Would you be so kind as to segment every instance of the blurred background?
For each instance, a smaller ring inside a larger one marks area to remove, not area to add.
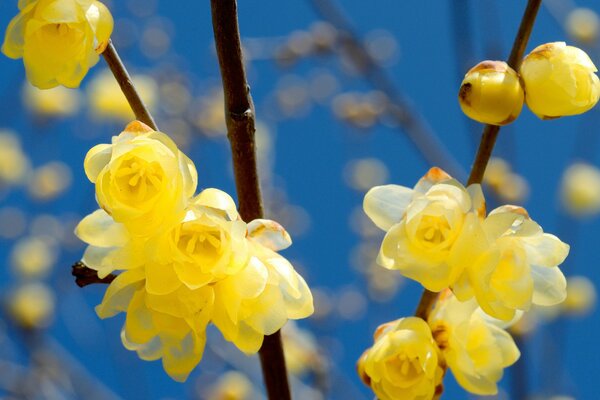
[[[382,234],[365,216],[361,207],[364,193],[372,186],[391,182],[412,187],[431,165],[438,165],[464,181],[479,139],[481,126],[464,118],[456,97],[464,73],[482,59],[506,59],[526,1],[477,0],[411,1],[306,0],[280,1],[240,1],[239,14],[249,77],[258,117],[258,149],[267,216],[280,222],[291,232],[295,244],[284,252],[313,288],[316,309],[313,317],[283,329],[295,399],[373,399],[354,371],[357,358],[372,342],[372,335],[378,324],[412,314],[421,290],[420,286],[374,264]],[[71,233],[78,220],[96,208],[93,185],[86,179],[82,165],[87,149],[119,133],[133,116],[102,59],[77,90],[59,88],[42,92],[27,85],[21,60],[0,57],[0,255],[0,391],[2,398],[53,399],[262,399],[263,389],[257,357],[245,357],[211,328],[204,358],[185,384],[177,384],[164,373],[159,362],[143,362],[122,347],[119,336],[123,315],[101,322],[93,312],[106,287],[77,288],[71,276],[71,265],[82,257],[83,245]],[[595,306],[595,287],[599,284],[600,188],[599,152],[600,114],[598,107],[584,115],[543,122],[524,108],[519,120],[502,130],[485,179],[489,208],[506,203],[525,205],[534,220],[572,246],[563,270],[569,277],[569,298],[561,307],[532,310],[512,331],[522,350],[522,360],[505,373],[498,399],[598,398],[598,335],[600,323]],[[217,187],[235,195],[208,1],[107,0],[116,22],[113,40],[162,131],[170,134],[198,166],[200,188]],[[595,0],[546,0],[540,12],[527,50],[547,42],[564,41],[584,49],[600,64],[600,4]],[[17,1],[1,1],[0,26],[4,28],[17,12]],[[469,398],[448,373],[444,398]]]

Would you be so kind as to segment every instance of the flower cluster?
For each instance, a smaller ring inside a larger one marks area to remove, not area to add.
[[[555,42],[538,46],[524,59],[518,73],[503,61],[483,61],[468,71],[461,85],[459,93],[459,102],[464,113],[469,117],[480,122],[495,125],[505,125],[515,120],[519,116],[524,101],[534,114],[543,119],[549,119],[584,113],[595,106],[600,97],[600,80],[596,74],[597,69],[587,54],[579,48],[568,46],[563,42]]]
[[[399,271],[405,276],[421,283],[426,289],[436,292],[451,289],[454,297],[447,307],[464,310],[456,314],[438,309],[437,315],[445,315],[444,335],[450,331],[446,325],[464,325],[463,333],[454,340],[442,339],[455,347],[461,345],[470,349],[469,344],[468,335],[484,335],[480,338],[496,337],[492,327],[489,335],[482,327],[489,318],[510,322],[533,304],[548,306],[562,302],[566,296],[566,279],[558,267],[568,255],[569,247],[555,236],[545,233],[523,208],[509,205],[499,207],[486,215],[484,198],[479,183],[466,188],[439,168],[432,168],[413,189],[396,185],[375,186],[364,197],[364,210],[374,223],[386,232],[376,261],[383,267]],[[515,361],[513,352],[503,362],[488,366],[490,381],[476,388],[466,371],[458,381],[468,390],[478,393],[494,393],[502,368]],[[454,361],[461,364],[461,372],[465,370],[460,357],[451,352],[446,359],[451,368]],[[434,329],[434,337],[442,352],[446,352],[447,344],[442,344]],[[473,314],[479,306],[482,320],[475,321]],[[467,315],[461,320],[451,321],[459,314]],[[472,367],[478,371],[484,367]]]
[[[35,86],[41,89],[47,89],[60,85],[72,88],[78,87],[90,68],[98,62],[99,56],[107,46],[113,30],[113,18],[104,4],[96,0],[19,0],[18,5],[20,12],[8,25],[2,51],[7,56],[14,59],[23,58],[28,80]]]
[[[83,257],[83,263],[97,271],[101,279],[117,269],[122,271],[108,288],[97,312],[101,318],[111,317],[122,311],[127,314],[121,337],[125,347],[136,351],[143,360],[162,359],[164,369],[175,380],[184,381],[201,359],[206,339],[206,327],[212,321],[226,338],[247,354],[257,352],[261,346],[264,336],[275,333],[290,319],[304,318],[313,313],[312,296],[306,283],[289,262],[276,252],[290,245],[291,241],[285,229],[274,221],[258,219],[247,224],[240,219],[234,201],[228,194],[216,189],[206,189],[194,198],[197,182],[197,173],[194,165],[166,135],[136,121],[132,123],[109,144],[98,145],[91,149],[85,159],[85,172],[96,187],[96,197],[101,208],[83,219],[76,229],[76,234],[89,245]]]
[[[518,359],[520,354],[512,338],[504,329],[510,325],[502,323],[489,317],[478,309],[476,301],[459,302],[450,290],[445,290],[427,322],[417,317],[404,318],[381,325],[376,331],[373,346],[363,353],[357,364],[358,371],[363,381],[371,387],[380,400],[406,399],[427,400],[440,397],[443,389],[442,381],[446,368],[450,369],[460,385],[471,393],[482,395],[489,395],[497,393],[497,383],[502,376],[504,368],[514,364]]]

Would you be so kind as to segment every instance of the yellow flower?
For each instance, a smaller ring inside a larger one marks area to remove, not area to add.
[[[495,125],[505,125],[514,121],[520,114],[524,100],[524,92],[517,73],[503,61],[482,61],[467,72],[459,90],[459,101],[462,111],[470,118],[483,123]]]
[[[584,43],[592,43],[598,39],[600,31],[600,19],[597,13],[592,9],[580,7],[582,8],[575,8],[568,14],[565,25],[567,32],[575,39]]]
[[[254,393],[252,382],[244,375],[242,373],[234,371],[229,371],[222,375],[218,380],[208,391],[207,400],[251,400],[255,394]]]
[[[193,199],[184,218],[178,226],[164,235],[149,239],[145,247],[146,258],[153,261],[146,266],[147,281],[146,288],[151,293],[167,293],[182,284],[193,290],[236,273],[245,266],[249,258],[246,236],[247,225],[240,219],[233,199],[226,193],[217,189],[206,189]]]
[[[566,313],[580,315],[585,315],[590,313],[593,309],[595,307],[597,295],[594,283],[589,279],[583,276],[573,276],[568,278],[567,292],[567,296],[562,306],[562,308]]]
[[[120,312],[127,312],[126,320],[121,334],[122,342],[127,349],[135,351],[141,359],[148,361],[162,359],[163,368],[174,380],[182,382],[186,380],[189,374],[200,361],[202,357],[206,340],[206,327],[211,317],[214,294],[212,287],[206,286],[192,291],[183,285],[173,292],[165,295],[154,295],[146,292],[144,283],[145,277],[144,268],[135,268],[122,273],[109,285],[101,304],[95,309],[100,318],[109,318]]]
[[[600,96],[600,80],[595,73],[597,69],[587,54],[576,47],[568,46],[563,42],[555,42],[539,46],[535,49],[524,59],[519,72],[524,83],[526,95],[526,103],[533,113],[543,119],[548,119],[584,113],[596,105]]]
[[[119,121],[126,122],[133,120],[135,117],[130,105],[114,77],[110,71],[106,70],[93,76],[86,90],[89,100],[90,107],[93,114],[100,119],[104,119],[108,118]],[[133,75],[132,80],[136,89],[147,108],[151,113],[155,109],[158,102],[158,88],[156,83],[152,77],[144,75]]]
[[[180,222],[184,214],[188,199],[193,195],[197,184],[197,173],[193,164],[164,133],[154,131],[140,122],[136,121],[128,125],[123,133],[113,138],[112,144],[97,145],[88,152],[84,163],[86,174],[91,181],[96,184],[96,193],[98,202],[116,221],[124,224],[133,235],[150,236],[161,228],[165,230]]]
[[[516,310],[528,310],[531,304],[550,306],[562,302],[566,295],[566,279],[558,267],[569,253],[569,246],[553,235],[545,233],[539,225],[531,219],[524,209],[516,206],[502,206],[492,211],[483,223],[480,230],[456,247],[456,256],[466,267],[464,273],[454,285],[452,289],[458,298],[463,301],[475,296],[481,308],[490,315],[498,319],[507,320],[514,318]]]
[[[433,339],[429,326],[422,319],[414,317],[407,317],[380,326],[375,333],[373,346],[366,351],[359,360],[357,366],[359,374],[365,383],[370,386],[380,400],[428,400],[433,398],[436,393],[436,388],[441,385],[444,372],[440,365],[442,361],[436,344]]]
[[[8,302],[8,311],[15,322],[24,328],[30,329],[37,328],[44,328],[50,325],[54,317],[55,305],[55,298],[53,293],[47,286],[40,283],[31,283],[22,286],[12,293]]]
[[[275,251],[288,247],[291,243],[288,233],[277,223],[267,220],[254,220],[248,226],[248,233],[251,258],[245,267],[236,274],[217,282],[214,286],[215,294],[215,304],[213,321],[227,340],[232,342],[244,353],[256,353],[262,344],[264,335],[270,335],[281,329],[288,319],[299,319],[308,317],[314,312],[312,295],[306,283],[289,262]]]
[[[42,116],[59,117],[72,115],[77,112],[81,104],[81,99],[77,90],[69,89],[62,87],[57,87],[47,90],[41,90],[36,88],[28,83],[25,84],[23,91],[24,100],[29,109],[35,113]]]
[[[561,188],[561,194],[562,202],[569,213],[580,217],[593,215],[600,212],[600,170],[596,167],[590,164],[582,162],[577,162],[568,167],[565,171],[562,179]]]
[[[72,88],[77,88],[89,69],[97,63],[108,42],[113,29],[113,19],[105,5],[95,0],[20,0],[18,4],[20,12],[10,23],[6,31],[2,52],[10,58],[23,58],[28,80],[35,86],[41,89],[47,89],[60,85]]]
[[[503,369],[513,364],[518,360],[520,353],[511,336],[504,330],[499,322],[488,318],[477,309],[477,302],[471,301],[462,303],[453,296],[450,291],[446,291],[442,294],[430,316],[428,321],[436,341],[444,357],[446,362],[459,384],[468,391],[480,395],[492,395],[498,393],[497,382],[502,378]]]
[[[404,275],[419,282],[429,290],[439,291],[453,284],[462,272],[464,265],[456,260],[453,249],[456,243],[462,241],[462,237],[473,230],[479,223],[485,211],[485,205],[480,185],[471,185],[467,190],[458,182],[438,168],[432,168],[417,184],[414,189],[393,185],[378,186],[372,189],[366,194],[363,205],[364,210],[377,226],[387,232],[382,244],[377,261],[382,266],[388,269],[397,269]]]
[[[0,185],[15,185],[23,182],[27,176],[31,166],[28,158],[25,152],[23,151],[19,137],[14,132],[0,129]]]

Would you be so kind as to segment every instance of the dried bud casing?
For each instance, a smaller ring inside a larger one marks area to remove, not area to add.
[[[584,113],[595,106],[600,97],[600,80],[595,73],[597,69],[587,54],[582,50],[572,46],[568,46],[563,42],[546,43],[537,47],[524,59],[520,69],[520,73],[526,92],[526,103],[533,113],[542,119],[549,119]]]
[[[524,100],[524,92],[517,73],[503,61],[482,61],[467,72],[459,90],[459,101],[462,111],[470,118],[482,123],[501,126],[513,122],[520,114]]]

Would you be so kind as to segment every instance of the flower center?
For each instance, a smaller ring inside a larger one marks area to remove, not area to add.
[[[163,183],[163,179],[162,169],[158,162],[148,162],[133,156],[132,158],[125,160],[116,173],[119,189],[128,197],[132,197],[137,201],[141,201],[151,197],[158,193]]]
[[[436,216],[423,216],[420,222],[417,232],[417,236],[420,242],[424,244],[428,248],[434,247],[446,241],[446,239],[450,236],[451,228],[447,220]]]
[[[201,230],[185,231],[181,233],[178,243],[179,250],[184,253],[196,258],[207,259],[211,259],[217,257],[221,252],[221,232],[217,229],[205,229],[207,228]]]

